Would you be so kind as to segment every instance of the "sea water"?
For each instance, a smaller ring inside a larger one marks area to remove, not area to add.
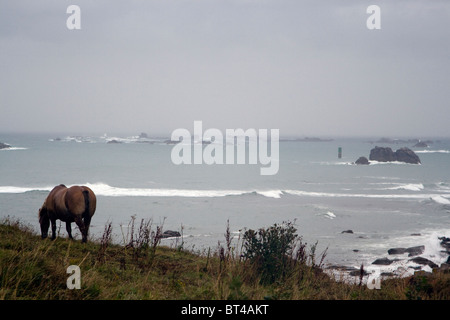
[[[317,255],[327,249],[325,263],[358,267],[362,264],[369,266],[375,258],[386,257],[388,248],[426,245],[423,256],[440,265],[447,257],[440,252],[438,236],[450,236],[450,140],[440,139],[426,148],[412,148],[413,143],[392,144],[372,143],[369,138],[345,138],[323,141],[280,140],[279,172],[272,176],[260,176],[260,165],[174,165],[171,160],[172,144],[166,144],[167,137],[144,138],[130,135],[90,135],[78,136],[62,135],[0,134],[0,141],[9,144],[13,148],[0,150],[0,217],[17,218],[39,230],[37,214],[49,191],[57,184],[73,185],[80,184],[90,186],[97,196],[97,210],[91,224],[90,237],[100,238],[106,224],[112,222],[115,239],[120,243],[133,216],[137,224],[142,219],[151,219],[154,226],[163,224],[163,229],[183,232],[183,247],[201,252],[225,242],[224,234],[228,223],[237,247],[245,230],[263,228],[286,221],[294,222],[298,233],[309,246],[317,243]],[[367,156],[375,145],[393,148],[409,147],[419,155],[422,163],[417,165],[394,162],[390,163],[373,162],[369,165],[354,165],[359,156]],[[164,239],[163,244],[171,246],[180,245],[181,239]],[[59,235],[66,237],[64,225]],[[338,158],[338,148],[342,148],[342,157]],[[354,233],[341,233],[350,229]],[[107,143],[113,139],[119,143]]]

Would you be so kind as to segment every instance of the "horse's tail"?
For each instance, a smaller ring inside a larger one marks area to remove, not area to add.
[[[90,207],[89,192],[88,190],[83,190],[82,192],[84,197],[85,203],[85,210],[82,215],[82,217],[86,219],[86,218],[90,218],[90,214],[89,211]]]

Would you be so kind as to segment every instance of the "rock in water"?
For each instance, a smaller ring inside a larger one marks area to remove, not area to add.
[[[370,154],[369,159],[373,161],[385,162],[396,161],[396,157],[395,154],[390,147],[379,147],[377,146],[371,150]]]
[[[418,264],[423,265],[427,265],[432,268],[437,268],[438,266],[438,265],[431,261],[425,258],[421,257],[418,257],[408,260]]]
[[[356,161],[355,164],[362,165],[369,165],[370,163],[367,158],[362,156],[363,157],[359,157]]]
[[[406,252],[406,248],[392,248],[388,250],[388,254],[391,255],[404,254]]]
[[[423,246],[419,246],[411,247],[406,249],[405,252],[409,253],[408,257],[419,255],[423,253],[425,249],[425,246],[421,245]]]
[[[410,149],[405,147],[405,148],[398,149],[395,153],[397,161],[413,164],[420,164],[421,162],[418,156]]]
[[[394,261],[395,260],[391,260],[387,258],[379,258],[372,262],[372,264],[377,265],[389,265],[393,263]]]
[[[390,255],[394,255],[407,253],[409,254],[408,256],[410,257],[422,254],[424,252],[425,248],[425,246],[421,245],[422,246],[418,246],[406,248],[392,248],[388,250],[388,254]]]
[[[170,230],[168,230],[164,232],[161,236],[163,238],[175,237],[179,237],[182,235],[179,232]]]
[[[399,149],[394,153],[390,147],[379,147],[377,146],[371,150],[370,154],[369,159],[373,161],[384,162],[398,161],[401,162],[413,164],[420,164],[421,162],[419,157],[410,149],[405,147]]]
[[[423,147],[427,148],[428,146],[428,144],[422,141],[420,141],[413,146],[414,147]]]
[[[12,147],[10,145],[0,142],[0,149],[6,149]]]
[[[117,140],[111,140],[106,143],[108,144],[120,144],[121,142]]]

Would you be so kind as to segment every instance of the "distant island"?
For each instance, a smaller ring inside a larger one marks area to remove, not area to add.
[[[376,141],[370,141],[368,142],[373,144],[376,143],[382,144],[380,143],[389,144],[414,144],[414,147],[429,147],[427,146],[433,143],[433,141],[431,140],[411,139],[403,140],[405,139],[394,139],[383,137]]]
[[[280,139],[280,141],[287,142],[299,142],[297,141],[304,142],[326,142],[333,141],[333,139],[324,139],[316,137],[306,137],[304,138],[284,138]]]

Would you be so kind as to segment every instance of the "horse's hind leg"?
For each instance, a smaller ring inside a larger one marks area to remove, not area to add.
[[[87,240],[87,230],[85,224],[82,219],[82,218],[78,216],[76,217],[75,218],[75,222],[79,228],[82,235],[82,242],[86,242]]]
[[[91,216],[87,215],[86,215],[83,220],[84,220],[85,230],[85,234],[83,238],[83,242],[86,242],[87,240],[87,238],[89,230],[91,220]]]
[[[69,237],[69,238],[73,240],[72,232],[71,223],[72,222],[66,222],[66,229],[68,233]]]

